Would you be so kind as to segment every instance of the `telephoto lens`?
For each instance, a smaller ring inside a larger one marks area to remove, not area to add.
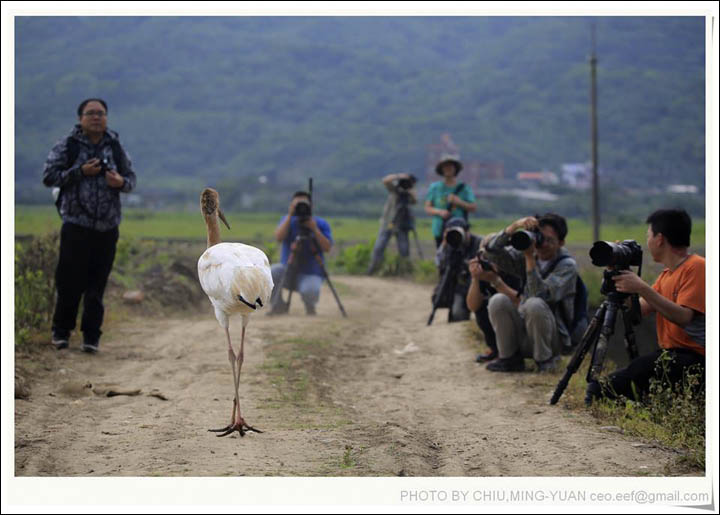
[[[625,240],[620,243],[614,243],[606,241],[598,241],[594,243],[589,252],[593,265],[602,267],[613,266],[617,268],[627,268],[630,266],[640,266],[642,263],[642,249],[640,245],[633,240]]]
[[[512,234],[510,241],[512,247],[519,251],[523,251],[529,248],[534,241],[536,246],[540,246],[543,241],[543,236],[541,232],[535,231],[520,230]]]
[[[446,238],[447,244],[454,248],[458,248],[463,242],[465,236],[465,232],[462,228],[458,227],[453,227],[447,231]]]

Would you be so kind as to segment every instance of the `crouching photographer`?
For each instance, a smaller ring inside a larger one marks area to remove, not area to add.
[[[652,353],[634,358],[627,367],[610,374],[607,383],[591,382],[587,391],[589,398],[603,396],[611,398],[622,396],[639,401],[649,392],[652,379],[674,386],[682,382],[689,371],[695,371],[700,377],[700,387],[704,386],[705,360],[705,258],[689,252],[691,229],[691,219],[684,209],[662,209],[651,214],[647,219],[647,246],[655,262],[662,263],[666,267],[651,287],[640,276],[626,270],[614,274],[612,278],[616,292],[639,295],[640,313],[645,316],[655,312],[657,336],[660,349]]]
[[[464,218],[456,217],[447,221],[442,241],[436,253],[435,261],[441,278],[432,295],[433,309],[427,325],[431,325],[436,308],[449,308],[448,322],[468,320],[470,316],[465,300],[471,281],[468,263],[477,253],[482,239],[470,232],[468,223]]]
[[[470,260],[468,264],[471,277],[471,283],[466,296],[466,303],[469,310],[475,313],[477,323],[484,335],[486,344],[490,350],[486,353],[476,355],[476,362],[481,363],[495,360],[498,356],[498,350],[495,332],[489,318],[488,307],[489,299],[497,292],[491,283],[497,276],[502,278],[503,284],[508,285],[512,288],[519,289],[521,282],[519,278],[501,271],[486,259],[486,254],[481,243],[481,248],[476,257]]]
[[[288,209],[288,214],[282,218],[275,232],[276,241],[282,242],[281,263],[275,263],[270,267],[275,287],[271,298],[272,308],[270,314],[279,314],[287,312],[289,306],[282,298],[282,284],[291,291],[299,291],[308,315],[315,315],[323,280],[328,278],[324,266],[324,254],[330,251],[333,243],[330,226],[326,220],[312,214],[312,203],[310,193],[303,191],[299,191],[294,194]]]
[[[567,234],[567,224],[563,217],[553,213],[540,216],[523,218],[515,221],[503,231],[488,237],[485,247],[488,257],[499,270],[516,277],[522,278],[523,286],[515,288],[507,284],[495,270],[476,273],[479,279],[487,281],[496,292],[489,298],[488,307],[489,318],[496,335],[499,359],[487,364],[488,370],[500,372],[524,371],[524,358],[534,358],[539,372],[555,371],[563,347],[571,347],[570,325],[574,317],[574,304],[578,274],[576,262],[564,247],[564,241]],[[473,306],[483,300],[478,288]]]

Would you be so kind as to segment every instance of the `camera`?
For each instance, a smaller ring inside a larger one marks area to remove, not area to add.
[[[589,252],[593,265],[603,267],[611,266],[618,269],[626,269],[630,266],[641,266],[643,254],[641,246],[635,240],[625,240],[620,243],[615,243],[604,241],[599,241],[595,242]]]
[[[451,248],[456,249],[461,246],[465,238],[466,231],[461,227],[457,226],[453,226],[447,230],[446,237],[446,241]]]
[[[397,182],[397,184],[400,189],[407,190],[411,189],[413,187],[413,183],[411,179],[407,178],[400,178]]]
[[[104,176],[110,169],[110,165],[109,160],[105,157],[98,157],[100,169],[99,175]]]
[[[483,258],[484,255],[482,251],[477,253],[477,258],[479,263],[481,267],[484,271],[495,271],[490,262]]]
[[[517,250],[523,251],[529,248],[534,241],[536,247],[542,246],[544,239],[543,234],[538,230],[529,231],[527,230],[520,230],[512,234],[510,241],[511,246]]]
[[[303,220],[310,218],[312,214],[311,205],[309,202],[302,200],[296,203],[294,208],[293,215]]]

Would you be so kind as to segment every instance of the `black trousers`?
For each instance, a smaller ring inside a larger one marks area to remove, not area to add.
[[[59,258],[55,276],[57,293],[57,299],[53,320],[53,332],[60,336],[69,336],[70,331],[75,329],[80,299],[84,296],[84,302],[81,327],[85,341],[96,341],[100,338],[104,312],[103,295],[114,260],[119,232],[117,227],[105,232],[97,231],[70,223],[64,223],[61,230]]]
[[[656,367],[657,361],[663,352],[662,349],[639,357],[630,362],[628,366],[609,375],[608,382],[601,394],[611,399],[622,396],[632,400],[639,400],[649,393],[651,379],[663,380],[662,369]],[[667,379],[673,386],[682,382],[685,372],[688,368],[695,365],[703,376],[700,382],[704,383],[705,363],[705,357],[688,349],[671,349],[667,351],[671,359],[667,362]],[[598,383],[591,383],[587,389],[597,397],[600,393],[600,387]]]

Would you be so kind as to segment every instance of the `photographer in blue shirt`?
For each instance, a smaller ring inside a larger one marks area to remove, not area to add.
[[[294,277],[285,278],[285,286],[289,289],[299,292],[308,315],[316,314],[315,307],[319,299],[320,291],[325,274],[317,259],[324,263],[323,253],[329,252],[333,244],[330,226],[325,219],[311,215],[311,199],[306,191],[299,191],[294,194],[288,210],[288,214],[282,218],[275,232],[276,241],[282,242],[281,263],[272,264],[271,270],[275,289],[280,288],[285,274],[290,272]],[[287,312],[288,306],[283,302],[281,292],[272,292],[272,315]]]

